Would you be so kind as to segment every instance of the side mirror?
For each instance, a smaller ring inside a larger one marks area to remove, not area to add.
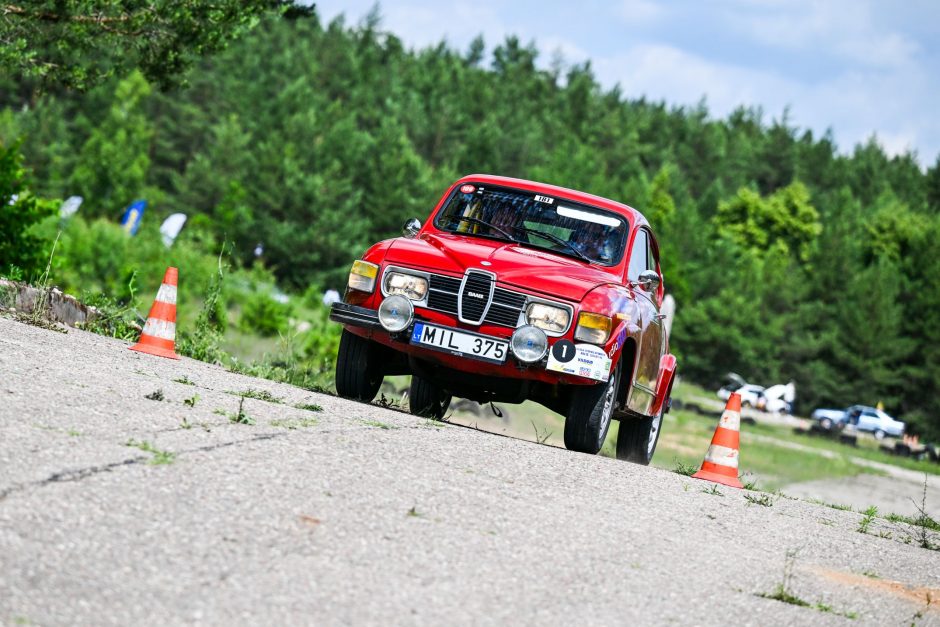
[[[648,269],[641,272],[636,283],[639,287],[649,292],[656,292],[660,283],[660,277],[656,271]]]
[[[411,218],[405,222],[404,226],[402,231],[404,236],[408,238],[412,238],[416,237],[422,225],[420,221],[416,218]]]

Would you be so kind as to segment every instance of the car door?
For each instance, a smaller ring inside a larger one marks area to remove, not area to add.
[[[875,411],[866,409],[862,411],[859,417],[858,428],[864,431],[874,431],[882,429],[881,423],[881,419]]]
[[[628,270],[628,280],[631,284],[637,305],[640,331],[637,347],[637,363],[634,387],[637,393],[632,394],[634,402],[629,402],[630,408],[641,413],[647,413],[652,402],[659,370],[660,361],[664,351],[664,335],[662,321],[659,315],[660,287],[648,290],[636,285],[641,273],[646,270],[658,271],[658,263],[649,231],[641,227],[637,231],[633,242]]]

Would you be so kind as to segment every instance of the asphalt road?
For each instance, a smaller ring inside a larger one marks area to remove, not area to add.
[[[515,440],[235,374],[187,358],[177,362],[127,351],[125,343],[77,331],[56,333],[0,318],[0,623],[57,625],[152,624],[657,624],[736,625],[831,624],[940,625],[940,552],[919,548],[912,528],[877,519],[859,533],[862,515],[776,496],[767,507],[745,500],[763,495],[721,488],[664,471]],[[802,607],[762,597],[782,583],[786,551],[796,550],[789,592],[812,605]],[[256,424],[236,424],[215,411],[235,413],[243,390],[267,391],[283,403],[246,399],[243,408]],[[322,412],[295,408],[298,404],[319,404]],[[162,389],[163,401],[144,398]]]

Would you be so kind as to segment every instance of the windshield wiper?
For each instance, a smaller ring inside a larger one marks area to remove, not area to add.
[[[484,220],[472,217],[462,217],[456,218],[456,217],[452,219],[451,225],[454,226],[454,225],[464,221],[489,228],[503,235],[507,239],[518,244],[518,240],[506,231]]]
[[[529,228],[524,226],[514,226],[513,229],[522,231],[545,239],[549,241],[563,246],[570,251],[576,256],[589,263],[594,264],[599,263],[584,253],[569,242],[551,233]]]

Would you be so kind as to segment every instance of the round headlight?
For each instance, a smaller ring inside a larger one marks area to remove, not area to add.
[[[526,363],[532,363],[540,360],[546,355],[548,348],[548,341],[545,332],[534,326],[530,325],[526,325],[516,329],[512,335],[510,344],[512,352],[519,361]]]
[[[393,333],[401,331],[408,327],[413,318],[414,312],[413,305],[409,299],[400,295],[394,295],[386,298],[381,304],[378,309],[378,315],[381,326],[388,331]]]

